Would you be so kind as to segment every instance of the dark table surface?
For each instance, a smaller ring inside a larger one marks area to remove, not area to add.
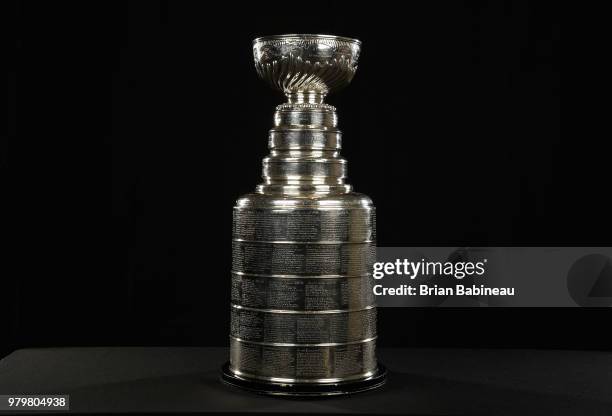
[[[54,348],[17,350],[0,361],[0,394],[69,394],[71,411],[103,413],[154,412],[348,414],[352,413],[434,415],[612,415],[612,352],[589,351],[429,349],[382,349],[379,355],[390,371],[387,384],[379,390],[346,397],[315,399],[297,399],[261,396],[222,385],[219,381],[219,367],[227,360],[228,352],[226,348],[118,347],[98,347],[94,348]]]

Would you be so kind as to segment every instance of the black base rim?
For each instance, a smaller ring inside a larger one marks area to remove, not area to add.
[[[378,368],[375,374],[366,379],[333,383],[318,384],[314,383],[293,383],[289,384],[273,382],[269,382],[242,377],[235,375],[229,368],[229,361],[222,366],[221,381],[228,385],[260,394],[271,395],[285,395],[290,396],[313,397],[333,396],[359,393],[375,389],[382,386],[386,381],[387,372],[385,368],[382,364],[378,363]]]

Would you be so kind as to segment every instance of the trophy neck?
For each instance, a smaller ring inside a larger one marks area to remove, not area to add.
[[[337,126],[337,115],[334,107],[323,103],[324,95],[319,93],[297,93],[288,95],[288,102],[277,107],[274,117],[274,126],[269,133],[269,143],[270,155],[263,160],[263,183],[256,188],[259,193],[297,197],[312,197],[347,193],[351,191],[350,185],[345,184],[346,172],[346,160],[340,157],[341,141],[341,133]]]
[[[307,91],[303,92],[287,93],[286,94],[288,100],[287,103],[292,104],[323,104],[325,94],[321,92],[317,91]]]

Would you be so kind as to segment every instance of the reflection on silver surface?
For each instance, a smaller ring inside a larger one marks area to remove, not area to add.
[[[347,393],[351,389],[325,390],[328,385],[343,385],[377,378],[375,383],[363,384],[352,391],[360,391],[376,387],[384,382],[375,355],[376,313],[372,291],[371,271],[375,258],[375,208],[367,196],[353,192],[351,186],[345,183],[347,163],[339,154],[342,139],[335,108],[323,102],[326,95],[347,86],[355,74],[361,43],[353,39],[324,35],[285,35],[257,38],[253,44],[256,71],[261,78],[286,95],[287,102],[277,106],[269,136],[270,155],[263,160],[263,180],[254,193],[243,196],[235,204],[233,220],[232,305],[231,310],[230,361],[224,380],[256,381],[262,385],[294,386],[308,385],[309,393],[334,394]]]
[[[273,378],[292,380],[299,382],[321,383],[326,379],[333,379],[338,381],[351,380],[368,377],[376,371],[375,352],[375,339],[347,344],[321,345],[314,346],[304,345],[266,345],[243,342],[231,337],[230,341],[232,370],[238,374],[248,374],[260,379]]]

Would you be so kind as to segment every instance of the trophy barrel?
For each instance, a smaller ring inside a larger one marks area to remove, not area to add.
[[[254,192],[239,199],[234,207],[231,288],[230,361],[223,367],[222,380],[229,384],[262,393],[302,395],[337,395],[374,389],[384,383],[386,372],[376,359],[376,308],[372,287],[371,272],[376,255],[375,208],[367,196],[353,192],[350,185],[345,184],[346,161],[340,157],[341,139],[335,108],[322,102],[324,94],[319,91],[287,90],[288,103],[278,106],[269,138],[270,155],[263,160],[263,182]],[[273,38],[274,51],[288,49],[292,55],[302,47],[313,50],[312,43],[318,40],[310,34],[305,45],[293,34],[289,42],[296,42],[288,47],[277,37]],[[295,62],[281,75],[284,80],[291,78],[291,71],[302,72]],[[343,58],[332,61],[354,71],[352,59]],[[319,70],[320,66],[309,57],[308,64]],[[310,84],[319,87],[326,81],[322,78]],[[328,37],[323,37],[326,46],[335,45]],[[271,68],[277,68],[277,62],[265,63]],[[271,51],[260,54],[270,59]]]
[[[353,193],[305,200],[253,194],[241,198],[234,210],[234,221],[230,363],[227,370],[232,381],[242,381],[241,386],[269,393],[322,394],[338,394],[365,390],[379,386],[383,372],[376,360],[376,310],[371,286],[370,273],[375,257],[375,211],[369,198]]]

